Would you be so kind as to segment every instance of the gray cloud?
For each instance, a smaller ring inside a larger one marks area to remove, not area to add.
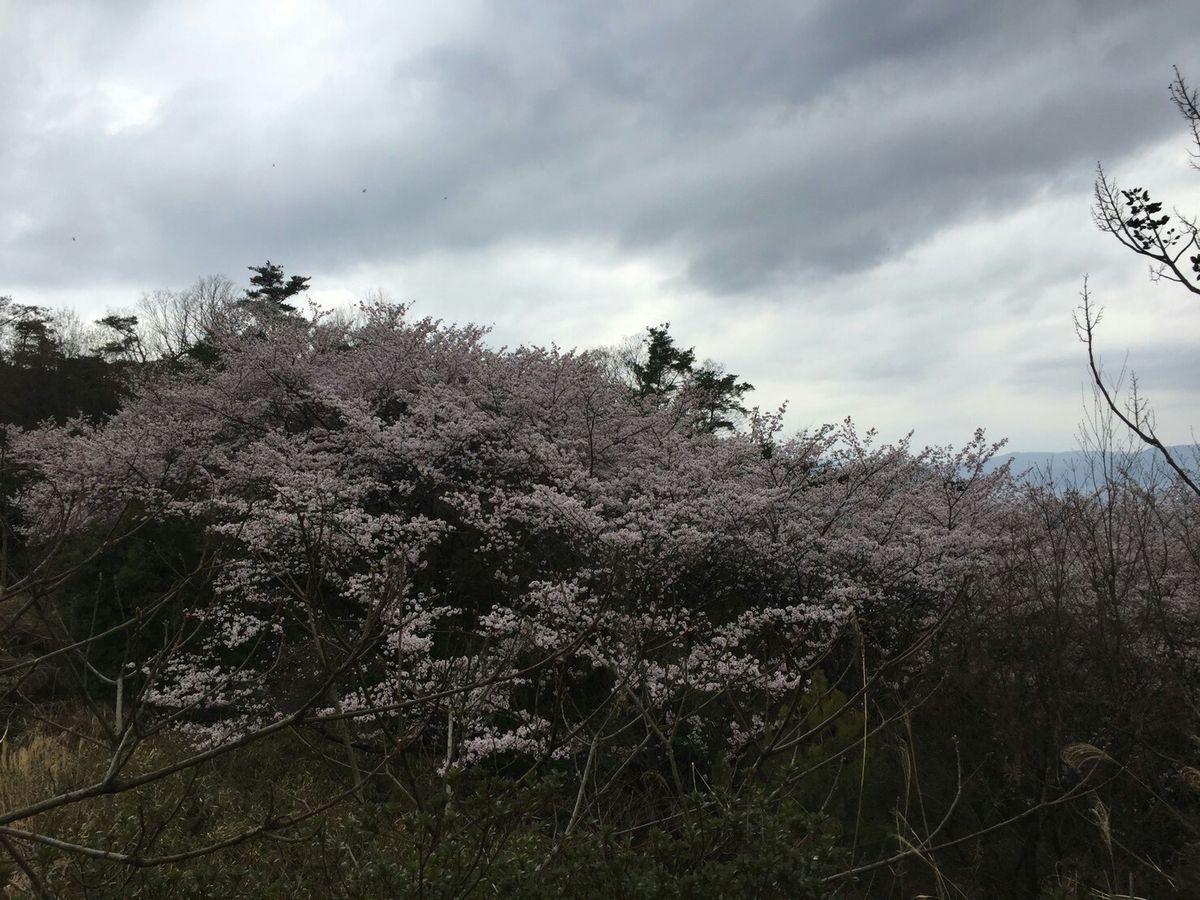
[[[1163,96],[1173,50],[1182,54],[1189,29],[1151,32],[1127,4],[945,4],[603,4],[500,4],[470,26],[415,54],[389,61],[386,34],[354,35],[381,44],[374,68],[330,76],[313,92],[239,115],[235,97],[247,86],[198,69],[204,47],[181,57],[181,82],[151,126],[107,135],[85,107],[97,97],[59,98],[64,125],[47,129],[28,121],[4,152],[6,208],[23,210],[34,223],[0,255],[4,270],[18,278],[175,277],[257,251],[289,256],[305,266],[335,269],[367,260],[525,239],[592,238],[639,250],[661,247],[683,254],[691,282],[717,294],[751,292],[798,278],[861,270],[907,249],[953,221],[1012,208],[1055,179],[1085,182],[1096,157],[1117,161],[1178,126]],[[103,41],[146,9],[135,5],[92,23]],[[67,231],[87,236],[70,271],[54,264]],[[19,79],[16,107],[30,106],[40,79]],[[36,110],[53,117],[55,100],[43,98]],[[37,46],[24,50],[27,69]]]
[[[1148,7],[1114,2],[1000,3],[916,2],[488,4],[451,14],[406,3],[347,9],[315,0],[263,10],[210,6],[184,13],[173,3],[31,4],[0,2],[0,278],[33,294],[91,287],[179,285],[206,271],[238,272],[268,257],[332,283],[351,272],[392,271],[431,260],[495,258],[509,246],[602,247],[616,259],[660,259],[662,296],[703,296],[719,311],[762,301],[787,305],[875,303],[871,295],[831,287],[887,270],[954,229],[1020,215],[1054,193],[1085,196],[1097,158],[1116,168],[1182,132],[1165,94],[1172,62],[1187,63],[1200,9],[1181,0]],[[978,296],[961,288],[977,272],[980,291],[1001,291],[1014,313],[1031,313],[1040,287],[1071,277],[1080,255],[1053,250],[1057,234],[1047,233],[1045,258],[1021,261],[981,246],[945,262],[951,271],[922,285],[892,283],[914,309],[968,308]],[[847,368],[870,381],[934,378],[938,367],[913,347],[950,345],[935,321],[891,334],[889,359],[852,360]],[[736,357],[737,347],[702,350]]]

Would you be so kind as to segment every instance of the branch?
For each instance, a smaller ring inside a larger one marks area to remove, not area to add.
[[[1200,498],[1200,486],[1176,460],[1170,451],[1154,432],[1152,425],[1146,422],[1144,426],[1130,417],[1117,403],[1113,394],[1105,383],[1094,350],[1094,332],[1101,314],[1092,307],[1086,279],[1081,294],[1082,301],[1074,320],[1079,339],[1086,345],[1089,368],[1093,382],[1106,405],[1130,431],[1149,447],[1156,449],[1183,484]]]

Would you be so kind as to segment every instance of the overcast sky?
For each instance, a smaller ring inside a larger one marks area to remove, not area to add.
[[[1200,423],[1200,303],[1177,289],[1148,283],[1145,265],[1092,227],[1089,196],[1097,160],[1124,183],[1152,188],[1184,209],[1200,213],[1200,174],[1188,168],[1186,132],[1166,93],[1175,63],[1200,84],[1200,3],[1059,2],[621,2],[179,2],[0,0],[0,292],[26,303],[75,307],[90,316],[132,305],[143,290],[181,287],[209,272],[245,282],[246,267],[269,259],[312,279],[314,297],[324,303],[354,302],[377,288],[429,315],[494,325],[495,342],[600,346],[669,319],[679,341],[753,382],[763,407],[788,401],[793,428],[852,417],[894,439],[915,428],[917,443],[962,442],[980,425],[1020,450],[1071,449],[1083,410],[1084,358],[1070,323],[1084,274],[1107,311],[1099,338],[1107,365],[1119,369],[1127,351],[1168,441],[1185,441]]]

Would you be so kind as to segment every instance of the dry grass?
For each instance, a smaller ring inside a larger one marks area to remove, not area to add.
[[[0,811],[15,809],[56,793],[65,788],[77,786],[81,767],[75,739],[63,735],[35,732],[16,739],[8,735],[0,744]]]

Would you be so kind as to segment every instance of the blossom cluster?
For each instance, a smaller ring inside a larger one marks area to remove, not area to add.
[[[39,476],[22,498],[32,540],[125,517],[189,522],[218,555],[202,601],[181,612],[188,627],[146,667],[145,698],[191,730],[224,736],[300,709],[444,748],[446,768],[508,755],[561,757],[585,753],[597,741],[629,745],[683,731],[713,747],[737,750],[758,740],[779,707],[806,690],[823,654],[852,629],[867,643],[874,663],[902,657],[980,570],[996,540],[995,498],[1004,474],[982,474],[992,448],[978,434],[962,452],[877,444],[847,422],[783,438],[779,414],[754,412],[743,430],[720,436],[696,429],[691,418],[637,396],[590,354],[540,348],[490,349],[482,329],[411,318],[403,306],[367,306],[355,322],[290,318],[253,333],[222,335],[216,364],[171,368],[146,379],[123,410],[103,425],[72,424],[25,434],[16,450]]]

